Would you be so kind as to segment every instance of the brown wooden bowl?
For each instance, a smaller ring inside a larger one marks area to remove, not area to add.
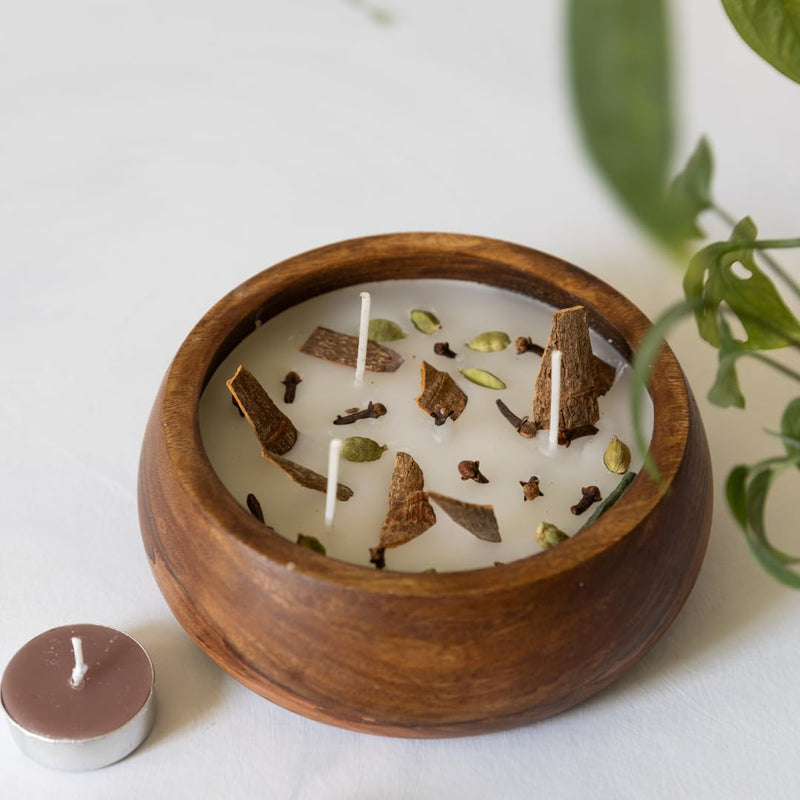
[[[437,574],[382,572],[316,554],[263,527],[231,496],[213,470],[201,441],[197,414],[202,390],[218,365],[255,326],[294,304],[330,290],[369,280],[421,277],[469,280],[508,289],[560,307],[584,304],[592,326],[628,359],[650,324],[640,311],[618,292],[580,269],[551,256],[513,244],[465,235],[410,233],[356,239],[304,253],[256,275],[222,299],[200,321],[181,346],[160,387],[144,437],[139,473],[139,514],[145,548],[156,579],[176,618],[215,662],[249,688],[284,707],[317,720],[364,732],[412,737],[467,735],[511,727],[556,714],[599,691],[637,661],[667,628],[688,596],[704,556],[712,513],[710,458],[701,419],[680,367],[668,348],[658,357],[651,390],[655,421],[650,451],[665,480],[660,486],[641,473],[618,503],[587,530],[551,550],[498,567]]]

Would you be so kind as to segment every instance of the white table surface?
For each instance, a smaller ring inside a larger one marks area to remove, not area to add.
[[[124,2],[118,0],[6,3],[0,33],[0,364],[0,515],[4,548],[0,566],[0,666],[31,637],[55,625],[87,621],[116,626],[141,639],[156,664],[160,709],[152,737],[128,759],[95,773],[58,773],[28,761],[0,728],[0,795],[8,798],[249,797],[378,800],[430,798],[549,798],[798,797],[800,779],[799,595],[777,585],[756,566],[726,509],[720,488],[729,466],[766,453],[760,428],[774,425],[793,387],[755,369],[744,380],[751,407],[746,413],[713,409],[703,400],[715,359],[686,327],[670,339],[701,401],[714,459],[717,508],[707,556],[694,592],[671,629],[643,660],[609,689],[575,709],[523,729],[472,738],[430,741],[370,737],[307,721],[248,692],[206,658],[173,619],[151,576],[137,527],[136,477],[141,435],[161,377],[191,325],[226,291],[272,263],[316,246],[358,235],[405,230],[443,230],[487,235],[543,249],[581,265],[618,287],[652,317],[680,292],[680,275],[615,206],[582,155],[565,90],[562,2],[380,0],[394,23],[375,24],[366,2],[264,0]],[[702,132],[710,136],[718,160],[717,195],[735,214],[752,214],[766,236],[798,235],[800,89],[765,65],[739,41],[716,1],[675,3],[673,26],[680,43],[677,91],[683,110],[677,157],[682,162]],[[773,523],[797,527],[788,499],[772,509]],[[794,253],[783,262],[800,270]]]

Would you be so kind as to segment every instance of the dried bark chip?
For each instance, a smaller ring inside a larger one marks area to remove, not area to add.
[[[554,313],[547,344],[537,375],[531,416],[538,429],[550,429],[551,353],[555,348],[563,352],[561,383],[561,399],[559,421],[559,432],[564,432],[563,439],[571,441],[570,432],[578,429],[587,430],[599,420],[598,396],[603,393],[597,376],[596,359],[592,351],[586,309],[582,306],[574,306]]]
[[[598,396],[605,395],[613,385],[615,381],[617,372],[615,367],[596,356],[595,355],[594,360],[597,382],[597,392]]]
[[[467,396],[458,386],[450,375],[446,372],[438,370],[427,362],[423,361],[420,368],[421,372],[421,394],[416,400],[417,404],[430,415],[456,420],[463,411],[467,403]]]
[[[304,487],[325,493],[327,489],[327,478],[319,473],[285,458],[278,454],[264,450],[261,454],[263,458],[276,466],[295,482]],[[339,501],[348,501],[353,495],[353,490],[343,484],[338,483],[336,496]]]
[[[321,359],[351,367],[356,367],[358,344],[358,337],[338,332],[319,326],[311,334],[300,348],[301,352]],[[401,355],[390,348],[369,340],[367,347],[365,370],[379,372],[394,372],[402,365],[403,359]]]
[[[469,503],[434,492],[428,492],[427,496],[446,512],[455,523],[463,527],[479,539],[496,543],[501,541],[498,525],[492,506]]]
[[[278,408],[258,381],[244,366],[240,365],[235,374],[226,384],[235,401],[255,433],[263,449],[281,455],[289,451],[295,444],[297,437],[297,430],[289,418]]]
[[[388,511],[380,532],[379,543],[381,548],[395,547],[410,541],[426,531],[436,522],[436,516],[423,490],[424,476],[419,466],[407,452],[397,452],[388,493]]]

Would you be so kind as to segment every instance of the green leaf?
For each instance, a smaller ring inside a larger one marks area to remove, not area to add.
[[[394,341],[406,338],[406,335],[397,323],[389,320],[388,319],[370,319],[368,327],[368,340],[376,342]]]
[[[745,495],[746,493],[746,481],[749,471],[749,467],[742,465],[737,465],[729,474],[726,483],[726,497],[730,510],[741,528],[746,529],[747,523],[747,511]]]
[[[791,440],[797,441],[800,440],[800,396],[789,402],[783,413],[780,426],[780,431],[784,437],[784,444],[789,458],[796,458],[800,457],[800,446],[794,444]]]
[[[786,305],[772,281],[758,266],[754,257],[754,250],[760,246],[755,239],[757,232],[751,218],[744,218],[735,228],[729,241],[714,243],[703,248],[691,259],[684,277],[684,289],[687,299],[698,302],[695,313],[700,336],[714,346],[719,348],[723,337],[720,326],[723,304],[738,317],[747,334],[747,339],[743,341],[735,340],[738,346],[751,351],[784,347],[800,340],[800,323]],[[743,276],[735,270],[736,263],[745,269]]]
[[[743,40],[762,58],[786,76],[800,84],[800,4],[791,0],[722,0],[722,4],[729,18]]]
[[[581,134],[592,160],[625,208],[650,232],[670,244],[674,238],[664,211],[664,198],[672,148],[672,108],[668,46],[668,24],[664,0],[571,0],[568,4],[568,54],[572,92]]]
[[[745,400],[740,389],[736,368],[736,363],[739,358],[746,353],[733,337],[729,327],[723,316],[718,319],[719,325],[720,342],[717,374],[713,385],[708,393],[708,400],[719,407],[745,407]]]
[[[713,159],[708,141],[702,137],[683,170],[676,175],[669,187],[666,200],[667,212],[671,219],[671,227],[676,238],[683,239],[698,238],[705,235],[698,225],[697,218],[701,212],[713,206],[710,187],[713,170]]]

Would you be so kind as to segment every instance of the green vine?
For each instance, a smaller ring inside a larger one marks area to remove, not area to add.
[[[669,183],[667,178],[672,156],[673,118],[667,0],[570,0],[567,7],[570,76],[577,121],[591,159],[623,207],[656,239],[677,254],[685,254],[692,241],[705,237],[698,220],[702,212],[711,211],[732,228],[729,239],[706,244],[689,259],[683,278],[684,299],[664,311],[654,322],[634,359],[634,390],[632,398],[638,448],[645,453],[648,444],[641,423],[643,402],[650,370],[667,333],[682,319],[693,315],[699,336],[718,351],[716,375],[707,399],[720,407],[745,408],[737,371],[741,358],[752,358],[800,383],[800,372],[767,354],[773,350],[800,347],[800,324],[769,274],[800,301],[800,285],[767,251],[800,247],[800,238],[759,239],[755,223],[748,217],[737,220],[716,203],[712,195],[713,158],[710,144],[702,138],[685,166]],[[777,478],[792,467],[800,469],[800,395],[786,405],[776,434],[785,452],[753,464],[735,466],[726,479],[726,501],[756,560],[776,579],[793,588],[800,588],[800,559],[773,546],[765,524],[767,500]],[[790,79],[800,83],[800,4],[773,0],[721,0],[727,14],[742,39],[765,60]],[[653,463],[644,464],[657,477]]]

